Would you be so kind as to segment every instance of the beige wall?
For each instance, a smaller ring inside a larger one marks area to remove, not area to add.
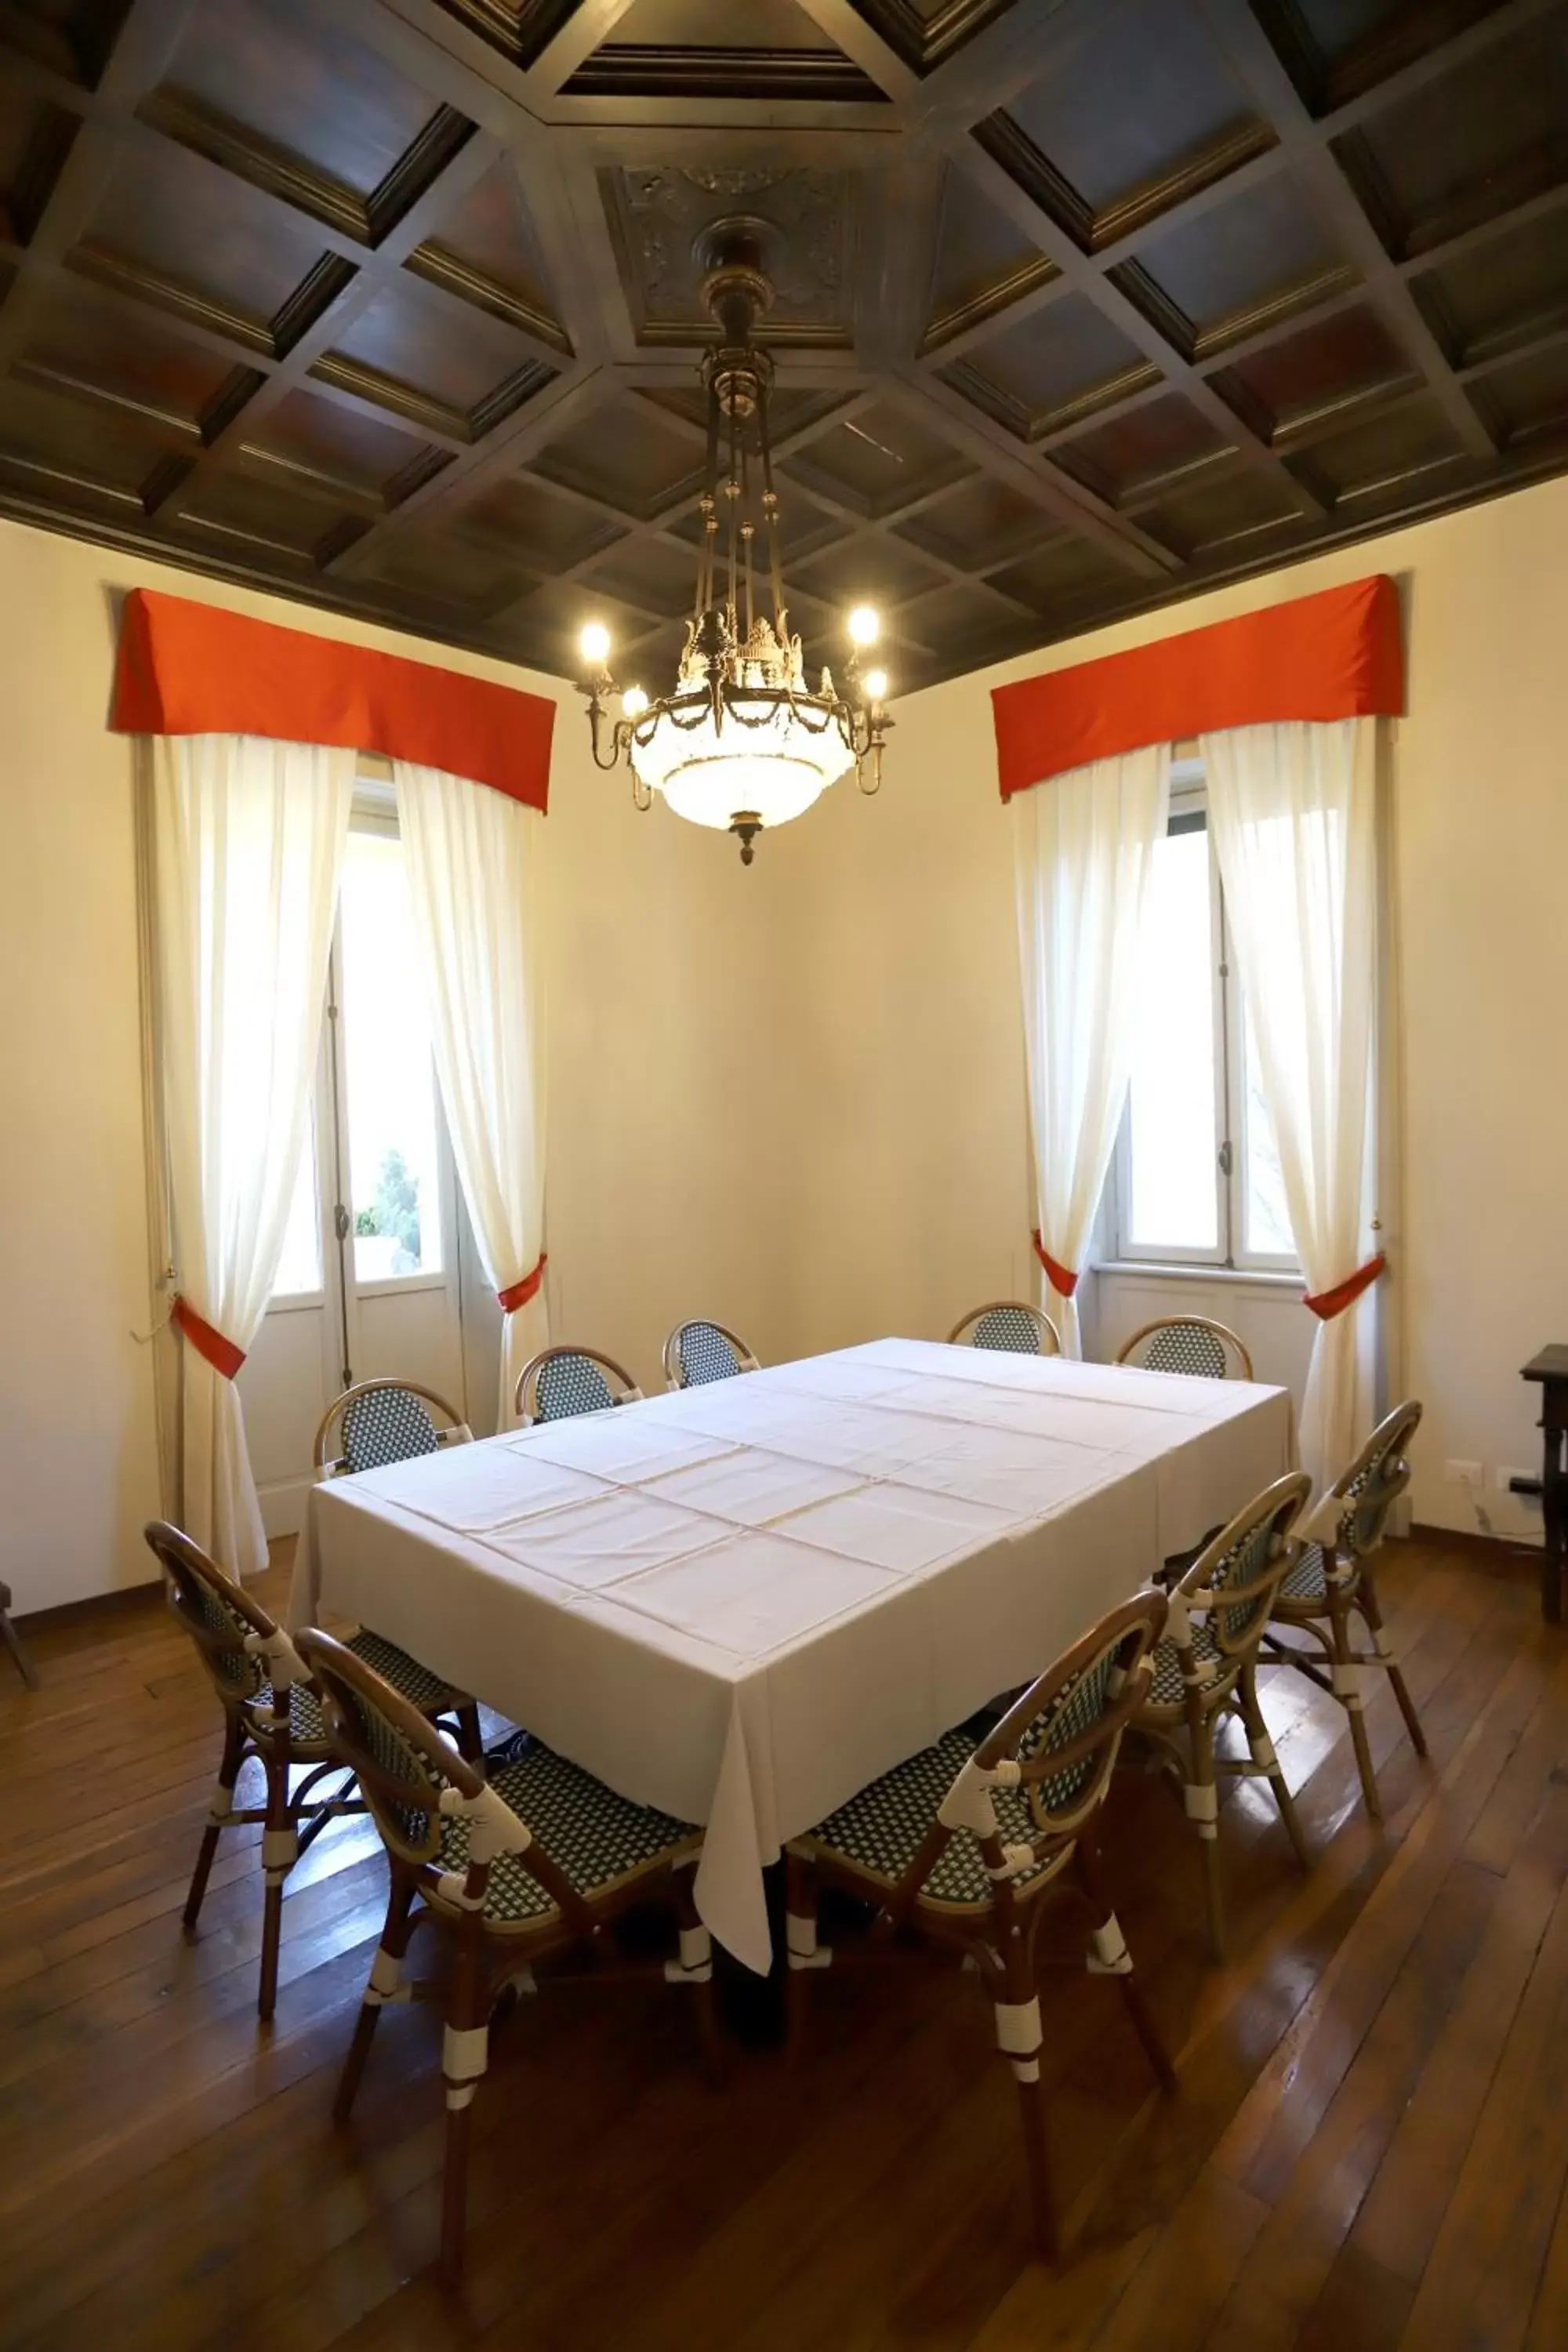
[[[132,1336],[150,1329],[131,742],[106,728],[119,601],[133,584],[155,586],[549,693],[562,700],[546,838],[552,876],[550,952],[550,1286],[555,1326],[599,1341],[653,1385],[662,1337],[679,1313],[703,1310],[732,1321],[775,1354],[782,1328],[774,1154],[763,1145],[777,1064],[772,999],[781,883],[765,866],[741,877],[732,844],[632,809],[624,782],[592,771],[578,699],[556,681],[45,533],[0,522],[0,1230],[7,1243],[0,1295],[0,1572],[25,1611],[144,1580],[150,1564],[138,1530],[159,1505],[151,1352]]]
[[[1530,1465],[1538,1444],[1517,1367],[1545,1339],[1568,1337],[1563,1185],[1568,1125],[1556,1016],[1568,971],[1562,899],[1568,866],[1568,669],[1561,646],[1568,482],[1533,489],[910,698],[900,707],[880,800],[841,787],[741,871],[732,843],[630,808],[624,783],[590,769],[576,698],[557,683],[52,536],[0,524],[0,670],[5,718],[0,905],[0,1226],[9,1247],[0,1319],[0,1569],[26,1609],[142,1579],[139,1526],[158,1503],[148,1322],[131,748],[104,727],[119,595],[149,583],[548,691],[563,701],[550,814],[550,1238],[555,1328],[606,1346],[652,1385],[661,1336],[678,1315],[701,1309],[733,1322],[772,1358],[892,1330],[939,1335],[964,1307],[1030,1281],[1022,1057],[1006,835],[995,792],[989,686],[1384,568],[1400,577],[1410,639],[1410,714],[1396,730],[1394,909],[1405,1010],[1405,1229],[1385,1202],[1411,1386],[1427,1401],[1415,1501],[1422,1520],[1471,1524],[1469,1496],[1440,1479],[1447,1457]],[[1499,1528],[1531,1525],[1489,1486],[1484,1506]]]
[[[1399,579],[1409,642],[1409,709],[1394,731],[1392,843],[1398,978],[1403,998],[1405,1204],[1383,1203],[1410,1386],[1428,1406],[1417,1457],[1415,1516],[1432,1524],[1475,1525],[1468,1492],[1442,1479],[1448,1457],[1486,1464],[1485,1513],[1500,1532],[1538,1530],[1540,1516],[1497,1491],[1495,1471],[1538,1461],[1533,1402],[1517,1370],[1543,1340],[1568,1338],[1568,1116],[1561,1009],[1568,994],[1568,482],[1555,482],[1183,604],[913,697],[900,705],[881,801],[864,806],[847,791],[768,847],[799,906],[793,964],[803,1068],[792,1158],[797,1251],[787,1339],[795,1349],[889,1328],[934,1332],[970,1302],[1028,1280],[1021,1037],[1005,825],[996,793],[988,689],[1008,678],[1047,671],[1383,569]],[[1268,1370],[1290,1378],[1301,1351],[1284,1344]]]

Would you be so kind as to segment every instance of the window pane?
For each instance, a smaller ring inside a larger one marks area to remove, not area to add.
[[[395,836],[350,831],[342,883],[342,1042],[346,1063],[348,1148],[356,1278],[363,1283],[440,1271],[442,1263],[436,1089],[427,1019],[418,970],[403,845]]]
[[[1243,1248],[1247,1255],[1295,1257],[1275,1135],[1264,1096],[1252,1028],[1244,1016],[1246,1097],[1244,1108]]]
[[[1167,835],[1156,847],[1142,947],[1129,1102],[1131,1163],[1128,1244],[1142,1249],[1217,1250],[1214,976],[1207,831],[1193,829]]]
[[[281,1257],[273,1286],[272,1297],[319,1291],[322,1286],[318,1183],[313,1113],[292,1192]]]

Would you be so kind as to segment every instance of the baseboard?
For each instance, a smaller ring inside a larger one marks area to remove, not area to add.
[[[111,1618],[117,1612],[134,1615],[161,1601],[163,1589],[162,1576],[155,1573],[150,1580],[16,1615],[13,1620],[18,1630],[29,1634],[92,1619]]]
[[[1533,1573],[1539,1571],[1543,1548],[1522,1539],[1495,1536],[1470,1529],[1458,1529],[1413,1521],[1406,1539],[1432,1546],[1473,1554],[1499,1571],[1506,1568],[1528,1567]]]

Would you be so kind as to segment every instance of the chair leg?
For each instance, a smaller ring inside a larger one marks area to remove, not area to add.
[[[1380,1605],[1370,1572],[1363,1564],[1360,1572],[1360,1607],[1373,1637],[1373,1648],[1382,1661],[1416,1753],[1425,1759],[1429,1753],[1426,1738],[1400,1666],[1387,1643]]]
[[[222,1829],[232,1808],[233,1793],[243,1759],[244,1736],[236,1717],[226,1716],[225,1742],[207,1823],[205,1827],[183,1915],[183,1926],[188,1935],[195,1930]]]
[[[334,2122],[341,2126],[347,2123],[356,2095],[382,2008],[402,1992],[402,1962],[412,1928],[411,1907],[415,1890],[412,1883],[400,1874],[394,1874],[385,1920],[331,2109]]]
[[[484,1759],[484,1748],[478,1706],[474,1701],[453,1709],[457,1727],[457,1744],[460,1752],[466,1759],[482,1768]]]
[[[289,1767],[285,1754],[269,1752],[265,1757],[268,1783],[268,1801],[262,1840],[262,1859],[265,1885],[263,1929],[258,2008],[262,2021],[270,2021],[275,2008],[279,1954],[284,1884],[298,1854],[298,1831],[289,1806]]]
[[[667,1979],[689,1986],[696,2002],[706,2073],[715,2088],[722,2085],[725,2071],[715,1991],[711,1934],[698,1914],[694,1895],[695,1863],[675,1873],[677,1911],[679,1928],[679,1958],[666,1964]]]
[[[1349,1605],[1339,1589],[1330,1586],[1330,1622],[1332,1645],[1331,1676],[1334,1694],[1347,1711],[1356,1760],[1367,1811],[1372,1819],[1382,1819],[1382,1811],[1364,1720],[1361,1666],[1354,1654],[1351,1635]]]
[[[818,1893],[816,1870],[805,1855],[786,1849],[786,2054],[790,2063],[798,2063],[804,2055],[809,2004],[809,1978],[812,1972],[831,1964],[831,1950],[819,1946],[817,1937]]]
[[[1238,1692],[1253,1764],[1267,1772],[1282,1819],[1301,1867],[1310,1868],[1311,1859],[1289,1788],[1281,1769],[1258,1700],[1256,1681],[1256,1657],[1247,1659],[1238,1678]]]
[[[1186,1700],[1191,1769],[1184,1792],[1184,1809],[1199,1837],[1204,1858],[1206,1904],[1212,1952],[1217,1963],[1226,1958],[1223,1868],[1219,1849],[1217,1785],[1214,1749],[1214,1717],[1205,1709],[1199,1694],[1189,1689]]]
[[[488,2030],[480,1992],[477,1923],[465,1922],[459,1932],[454,1961],[443,2045],[443,2073],[446,2094],[447,2117],[439,2272],[443,2284],[454,2288],[461,2278],[465,2249],[467,2191],[472,2101],[488,2065]]]
[[[1090,1973],[1115,1976],[1132,2024],[1162,2088],[1173,2093],[1177,2086],[1174,2068],[1149,2010],[1121,1927],[1100,1874],[1097,1825],[1089,1822],[1075,1851],[1079,1875],[1095,1921],[1086,1961]]]
[[[11,1593],[8,1585],[0,1582],[0,1636],[10,1654],[25,1685],[31,1689],[39,1688],[39,1678],[10,1618]]]
[[[1049,2264],[1058,2260],[1059,2242],[1047,2137],[1045,2095],[1040,2065],[1043,2035],[1037,1993],[1025,1937],[1015,1924],[999,1974],[989,1969],[998,2048],[1010,2065],[1016,2079],[1028,2179],[1033,2234],[1038,2253]]]

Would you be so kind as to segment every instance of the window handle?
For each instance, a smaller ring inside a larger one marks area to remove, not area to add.
[[[1222,1173],[1228,1178],[1233,1173],[1233,1150],[1231,1141],[1227,1139],[1220,1145],[1217,1154],[1217,1163]]]
[[[350,1234],[351,1222],[348,1211],[342,1202],[334,1205],[333,1218],[335,1236],[340,1244],[347,1240]]]

